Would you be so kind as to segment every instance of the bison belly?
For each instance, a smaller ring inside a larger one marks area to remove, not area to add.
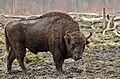
[[[27,48],[32,52],[36,53],[36,52],[46,52],[49,51],[48,39],[47,39],[47,35],[45,33],[41,33],[41,34],[40,33],[35,33],[35,34],[33,33],[33,34],[29,34],[27,35],[28,37],[25,37],[26,38],[26,43],[25,44]],[[42,32],[41,30],[40,32]],[[34,34],[34,35],[33,34]],[[50,35],[51,36],[51,35]]]

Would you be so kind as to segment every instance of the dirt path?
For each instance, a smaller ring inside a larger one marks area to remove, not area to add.
[[[85,77],[86,76],[90,78],[101,77],[104,79],[104,78],[119,79],[120,77],[120,49],[116,48],[112,49],[110,49],[99,51],[101,50],[94,50],[90,51],[86,50],[82,59],[76,62],[74,60],[70,59],[66,60],[63,67],[65,77],[68,78],[76,78],[76,79],[81,77]],[[3,69],[0,69],[0,75],[1,79],[40,79],[45,78],[43,79],[50,78],[55,78],[57,77],[55,71],[56,71],[52,57],[50,53],[39,53],[39,55],[35,56],[34,56],[30,54],[26,58],[25,60],[26,64],[27,67],[32,74],[30,75],[26,75],[22,73],[20,68],[16,60],[13,65],[13,70],[14,68],[13,74],[10,75],[4,74],[4,71],[5,67],[4,69],[3,64],[0,64],[0,65]],[[4,58],[3,61],[5,61]]]

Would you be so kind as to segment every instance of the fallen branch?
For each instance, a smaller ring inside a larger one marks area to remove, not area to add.
[[[116,16],[114,19],[114,21],[120,21],[120,16]]]
[[[83,16],[82,15],[81,20],[82,20],[86,22],[92,22],[93,23],[98,22],[102,22],[102,17],[98,18],[87,18]]]
[[[120,30],[116,29],[112,32],[114,32],[116,36],[120,37]]]
[[[26,16],[19,15],[21,16],[16,16],[6,15],[2,15],[3,18],[13,19],[20,20],[25,20],[30,19],[34,19],[38,17],[40,17],[40,15],[36,15]]]
[[[80,13],[72,12],[67,13],[70,15],[82,15],[95,16],[100,16],[100,14],[96,13]]]
[[[0,27],[4,28],[4,24],[0,22]]]
[[[106,29],[103,31],[103,35],[105,35],[105,32],[109,31],[113,31],[115,28],[114,29],[114,24],[113,20],[114,22],[114,17],[110,18],[111,17],[107,16],[107,21],[108,21]]]

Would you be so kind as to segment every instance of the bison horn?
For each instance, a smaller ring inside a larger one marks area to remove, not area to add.
[[[69,32],[69,31],[68,29],[65,33],[66,36],[72,37]]]
[[[92,36],[92,32],[88,32],[90,33],[89,36],[86,37],[86,39],[88,39]]]

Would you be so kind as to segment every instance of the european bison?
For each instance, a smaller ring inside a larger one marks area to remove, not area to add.
[[[82,54],[84,50],[85,46],[85,45],[89,43],[87,40],[91,35],[91,32],[90,34],[86,39],[84,35],[80,32],[78,23],[75,21],[68,15],[64,13],[58,12],[51,12],[46,14],[45,14],[42,16],[41,16],[38,18],[30,20],[25,20],[13,22],[9,23],[5,28],[5,34],[6,48],[9,53],[7,59],[7,70],[9,74],[11,72],[12,62],[16,59],[18,60],[19,64],[24,72],[26,72],[26,69],[24,65],[24,59],[26,52],[26,48],[27,48],[32,52],[35,54],[37,54],[37,52],[45,52],[49,51],[52,53],[56,68],[59,75],[62,74],[62,66],[65,59],[72,58],[75,60],[78,60],[82,58]]]

